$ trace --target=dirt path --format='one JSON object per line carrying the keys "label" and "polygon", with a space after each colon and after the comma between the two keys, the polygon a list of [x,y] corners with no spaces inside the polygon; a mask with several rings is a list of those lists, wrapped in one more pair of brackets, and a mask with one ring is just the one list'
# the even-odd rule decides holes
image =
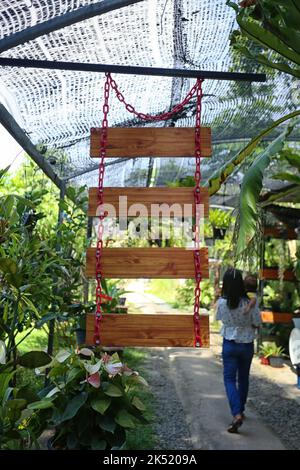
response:
{"label": "dirt path", "polygon": [[[300,448],[299,438],[300,416],[300,391],[295,386],[296,378],[287,366],[281,370],[259,365],[258,359],[254,360],[251,373],[251,384],[247,409],[247,417],[237,436],[225,431],[231,419],[223,384],[221,356],[221,341],[218,334],[212,334],[212,347],[208,350],[203,350],[188,348],[149,348],[150,354],[148,365],[153,380],[151,385],[155,398],[159,404],[157,413],[158,423],[157,431],[163,443],[161,448],[170,449],[183,449],[236,450],[282,450],[288,448]],[[169,313],[170,307],[155,297],[144,293],[141,287],[129,300],[145,313]],[[172,313],[177,311],[171,308]]]}

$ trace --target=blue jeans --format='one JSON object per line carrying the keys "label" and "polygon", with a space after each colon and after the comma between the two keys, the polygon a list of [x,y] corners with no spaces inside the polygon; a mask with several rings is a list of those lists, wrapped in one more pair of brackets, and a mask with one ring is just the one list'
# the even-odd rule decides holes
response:
{"label": "blue jeans", "polygon": [[254,351],[254,346],[253,342],[249,343],[239,343],[223,338],[223,348],[222,353],[224,372],[224,381],[226,392],[232,415],[235,416],[243,412],[247,399],[249,384],[249,374]]}

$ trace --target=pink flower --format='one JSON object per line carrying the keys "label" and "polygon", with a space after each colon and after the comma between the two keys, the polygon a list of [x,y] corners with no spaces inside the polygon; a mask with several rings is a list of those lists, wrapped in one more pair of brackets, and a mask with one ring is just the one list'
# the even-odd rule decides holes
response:
{"label": "pink flower", "polygon": [[89,376],[88,375],[87,382],[90,384],[95,388],[99,388],[100,386],[100,376],[99,372],[97,372],[93,374]]}

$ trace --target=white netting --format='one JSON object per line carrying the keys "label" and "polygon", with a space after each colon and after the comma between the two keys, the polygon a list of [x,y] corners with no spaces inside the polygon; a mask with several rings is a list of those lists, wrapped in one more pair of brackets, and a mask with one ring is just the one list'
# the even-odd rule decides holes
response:
{"label": "white netting", "polygon": [[[235,28],[234,13],[224,0],[147,0],[72,25],[6,51],[1,56],[33,59],[160,67],[229,71],[252,71],[252,65],[243,63],[243,70],[233,58],[229,43],[230,32]],[[91,127],[99,127],[101,123],[104,75],[99,73],[68,72],[64,71],[2,67],[0,71],[0,97],[35,144],[45,144],[48,149],[62,149],[65,153],[64,159],[53,168],[63,177],[71,177],[79,172],[94,168],[96,161],[89,158],[89,136]],[[204,81],[203,122],[212,126],[213,142],[226,142],[243,141],[256,134],[289,109],[294,110],[293,93],[294,81],[274,73],[267,84],[255,84],[208,80]],[[183,99],[195,80],[143,76],[113,75],[127,100],[139,111],[155,114],[169,109],[175,100]],[[0,7],[1,36],[5,37],[83,6],[99,2],[79,0],[1,0]],[[128,184],[128,173],[135,175],[137,185],[146,183],[148,159],[141,162],[129,161],[110,167],[107,172],[111,184]],[[112,97],[110,101],[109,125],[135,125],[139,122],[126,111],[118,101]],[[170,179],[179,173],[186,174],[192,161],[181,161],[173,171],[169,161],[158,161],[156,174]],[[214,158],[204,164],[204,175],[222,162],[229,154],[217,146]],[[175,126],[194,126],[194,109],[191,105],[176,121]],[[79,176],[78,181],[91,183],[95,178],[93,172]]]}

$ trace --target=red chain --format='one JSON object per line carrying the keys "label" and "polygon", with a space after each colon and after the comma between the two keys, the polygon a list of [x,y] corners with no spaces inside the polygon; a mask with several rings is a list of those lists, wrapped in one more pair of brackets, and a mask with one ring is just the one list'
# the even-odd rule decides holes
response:
{"label": "red chain", "polygon": [[200,263],[200,236],[199,232],[200,218],[200,208],[201,200],[200,196],[201,168],[201,138],[200,134],[201,126],[201,117],[202,87],[203,80],[198,79],[196,84],[197,86],[197,92],[195,134],[195,158],[196,168],[194,176],[195,182],[194,196],[195,208],[195,224],[194,237],[195,244],[194,255],[195,277],[195,281],[196,283],[194,293],[195,298],[194,305],[194,347],[201,347],[202,345],[200,334],[200,318],[199,314],[200,306],[200,299],[201,293],[200,284],[202,277]]}
{"label": "red chain", "polygon": [[196,163],[194,196],[196,211],[194,260],[195,270],[195,278],[196,284],[194,293],[195,297],[194,310],[194,330],[195,336],[194,343],[195,347],[201,347],[200,328],[200,319],[199,315],[201,290],[200,287],[200,282],[202,278],[200,264],[200,246],[199,233],[200,211],[200,193],[201,171],[200,167],[201,159],[200,131],[201,123],[201,116],[202,84],[203,80],[199,78],[182,102],[173,107],[171,111],[154,116],[147,114],[137,112],[134,107],[126,102],[124,96],[119,90],[116,83],[112,78],[110,74],[106,74],[103,112],[104,116],[102,123],[101,139],[100,146],[99,181],[98,188],[98,210],[100,210],[96,254],[96,308],[94,338],[95,344],[100,344],[100,324],[102,317],[101,300],[103,296],[101,286],[102,272],[101,259],[103,244],[103,220],[105,216],[103,205],[103,182],[105,166],[104,161],[106,156],[107,138],[107,130],[108,124],[107,117],[109,109],[108,103],[110,87],[114,90],[119,101],[124,104],[127,111],[146,121],[158,121],[171,119],[172,115],[182,110],[187,103],[189,103],[195,94],[197,99],[196,112],[195,137],[195,157]]}
{"label": "red chain", "polygon": [[112,88],[115,92],[118,99],[122,104],[123,102],[127,111],[137,116],[142,120],[150,121],[154,122],[155,121],[167,120],[171,118],[173,114],[177,113],[183,109],[189,102],[193,97],[197,91],[198,85],[199,87],[198,80],[188,93],[182,102],[173,107],[171,111],[159,114],[154,116],[147,114],[141,113],[136,111],[134,107],[126,102],[124,97],[118,88],[116,82],[110,77],[110,83]]}
{"label": "red chain", "polygon": [[101,258],[102,258],[103,240],[103,234],[104,228],[103,221],[106,215],[103,204],[103,186],[105,167],[105,162],[107,143],[107,134],[108,122],[107,118],[109,110],[109,106],[110,78],[110,74],[106,74],[106,78],[104,90],[103,118],[100,141],[100,156],[99,169],[98,192],[98,198],[97,213],[99,216],[99,221],[97,237],[96,254],[96,305],[94,331],[94,344],[99,345],[100,343],[100,323],[102,319],[102,310],[101,303],[103,298],[106,297],[102,293],[101,281],[103,276]]}

